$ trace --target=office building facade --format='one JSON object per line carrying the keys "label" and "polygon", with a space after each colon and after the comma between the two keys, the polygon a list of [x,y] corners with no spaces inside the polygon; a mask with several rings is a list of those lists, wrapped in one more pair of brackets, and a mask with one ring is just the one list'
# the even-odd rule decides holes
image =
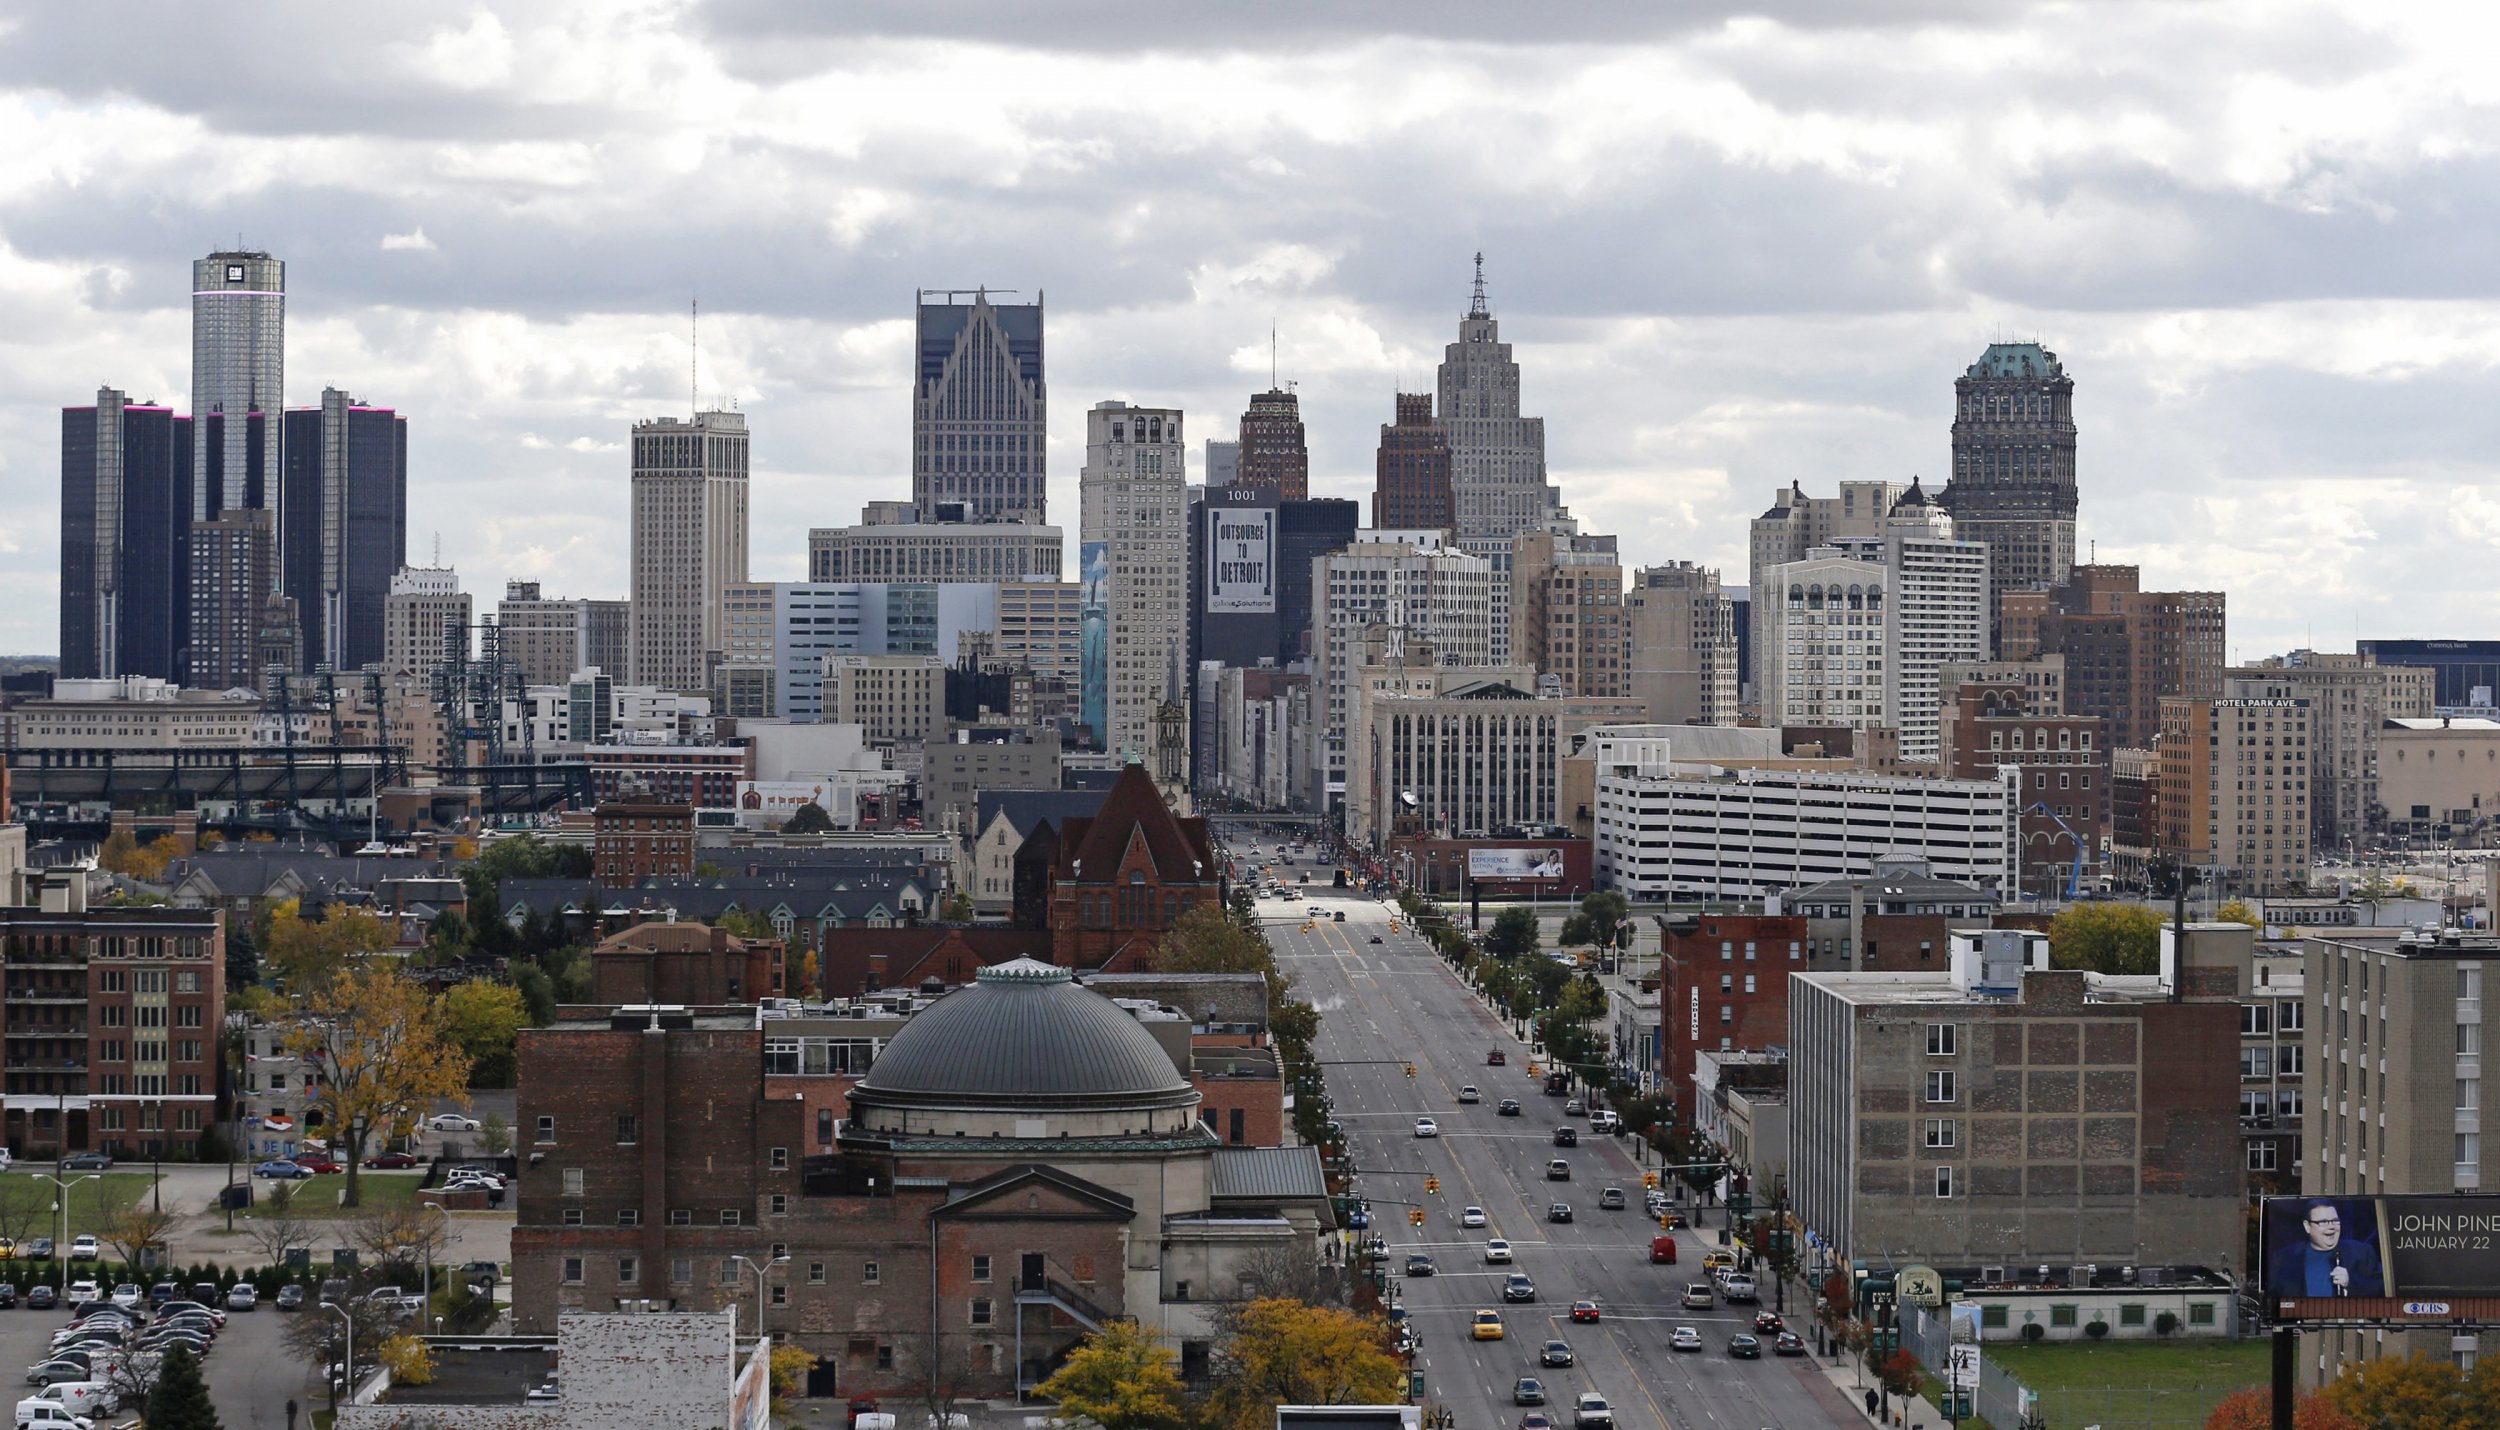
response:
{"label": "office building facade", "polygon": [[266,252],[239,250],[215,252],[193,263],[193,339],[191,400],[194,492],[190,519],[205,522],[230,509],[270,506],[280,471],[285,360],[285,264]]}
{"label": "office building facade", "polygon": [[1080,477],[1082,601],[1099,605],[1101,630],[1086,629],[1083,641],[1083,718],[1106,750],[1142,761],[1152,748],[1157,707],[1185,698],[1189,597],[1189,537],[1182,413],[1176,409],[1146,408],[1105,400],[1087,413],[1087,457]]}
{"label": "office building facade", "polygon": [[809,530],[809,580],[819,582],[989,582],[1062,579],[1063,534],[1059,527],[1026,523],[926,520]]}
{"label": "office building facade", "polygon": [[303,669],[359,670],[383,659],[384,607],[393,574],[406,564],[406,419],[392,409],[369,405],[336,388],[325,388],[320,406],[284,413],[284,482],[279,505],[283,593],[294,600],[302,624]]}
{"label": "office building facade", "polygon": [[1300,417],[1297,393],[1285,388],[1275,388],[1253,395],[1239,423],[1238,463],[1235,484],[1272,490],[1280,501],[1308,498],[1309,461],[1304,425]]}
{"label": "office building facade", "polygon": [[2370,655],[2296,650],[2289,655],[2230,670],[2225,678],[2264,680],[2295,692],[2311,701],[2313,845],[2322,850],[2368,839],[2402,814],[2381,799],[2382,731],[2395,721],[2431,718],[2435,705],[2436,671],[2421,667],[2379,665]]}
{"label": "office building facade", "polygon": [[273,514],[263,509],[233,508],[210,520],[193,523],[189,545],[190,627],[186,685],[205,690],[255,688],[259,685],[262,625],[272,594],[275,534]]}
{"label": "office building facade", "polygon": [[[947,515],[977,523],[1043,523],[1046,519],[1046,398],[1043,304],[993,303],[986,291],[975,290],[966,304],[960,291],[925,290],[918,295],[913,398],[913,504],[924,522]],[[1002,574],[1018,577],[1036,573],[1022,570]]]}
{"label": "office building facade", "polygon": [[1916,762],[1938,761],[1938,671],[1946,664],[1980,659],[1988,653],[1990,547],[1962,536],[1952,518],[1923,495],[1915,478],[1886,520],[1881,552],[1893,586],[1884,611],[1886,719],[1899,733],[1901,758]]}
{"label": "office building facade", "polygon": [[[385,615],[382,660],[385,673],[409,672],[424,677],[444,662],[447,652],[457,651],[465,659],[470,648],[469,631],[473,618],[471,597],[460,588],[456,569],[404,567],[394,574],[384,604]],[[457,627],[456,633],[447,633],[447,627]]]}
{"label": "office building facade", "polygon": [[1428,643],[1436,663],[1457,666],[1489,665],[1491,563],[1465,552],[1421,547],[1406,542],[1358,542],[1314,560],[1312,582],[1314,609],[1312,629],[1316,724],[1311,732],[1312,808],[1326,811],[1341,802],[1345,791],[1353,669],[1357,665],[1401,658],[1411,643]]}
{"label": "office building facade", "polygon": [[2161,701],[2161,733],[2153,753],[2153,788],[2157,813],[2154,854],[2202,870],[2208,886],[2232,893],[2278,894],[2307,884],[2311,871],[2311,810],[2312,704],[2289,684],[2263,679],[2226,680],[2222,698],[2199,700],[2168,696]]}
{"label": "office building facade", "polygon": [[[1795,484],[1776,493],[1772,505],[1752,521],[1749,529],[1751,616],[1748,637],[1753,668],[1750,695],[1761,696],[1764,652],[1775,650],[1768,624],[1778,604],[1763,597],[1773,586],[1772,568],[1803,560],[1820,548],[1838,548],[1854,540],[1879,538],[1893,505],[1907,489],[1907,484],[1881,481],[1843,481],[1836,497],[1809,497]],[[1778,715],[1766,698],[1762,702],[1768,723],[1778,723]]]}
{"label": "office building facade", "polygon": [[1556,681],[1565,695],[1612,699],[1626,692],[1628,663],[1624,608],[1624,576],[1614,536],[1529,533],[1516,537],[1510,570],[1510,659]]}
{"label": "office building facade", "polygon": [[1956,409],[1951,431],[1952,472],[1942,498],[1963,538],[1986,543],[1990,551],[1990,626],[2006,592],[2064,584],[2074,567],[2078,501],[2073,383],[2054,353],[2035,343],[1992,343],[1955,383]]}
{"label": "office building facade", "polygon": [[[2008,591],[2003,599],[2007,612],[2030,606],[2034,613],[2006,623],[2010,635],[2037,625],[2037,653],[2065,656],[2067,710],[2103,719],[2114,748],[2148,748],[2160,729],[2163,698],[2213,699],[2220,694],[2225,663],[2226,597],[2221,591],[2141,591],[2139,569],[2133,566],[2100,564],[2075,567],[2067,584],[2040,591]],[[2036,652],[2007,643],[2004,655],[2021,660]]]}
{"label": "office building facade", "polygon": [[1433,419],[1433,393],[1395,394],[1395,421],[1380,428],[1370,525],[1377,529],[1431,529],[1455,531],[1456,522],[1449,437]]}
{"label": "office building facade", "polygon": [[104,386],[91,407],[63,408],[61,450],[60,675],[68,679],[137,675],[180,682],[189,635],[189,555],[192,445],[191,423],[163,405],[130,402],[123,392]]}
{"label": "office building facade", "polygon": [[630,671],[632,682],[683,691],[708,690],[710,667],[718,661],[723,635],[723,592],[729,584],[748,580],[750,436],[743,413],[708,410],[687,421],[664,419],[635,424],[631,436],[632,490]]}
{"label": "office building facade", "polygon": [[1525,533],[1572,530],[1556,489],[1547,484],[1543,418],[1522,416],[1521,372],[1510,345],[1500,340],[1498,324],[1487,303],[1479,254],[1474,295],[1455,342],[1447,345],[1436,375],[1439,422],[1447,437],[1457,534],[1462,549],[1507,559],[1512,540]]}
{"label": "office building facade", "polygon": [[1645,720],[1658,723],[1733,726],[1738,719],[1739,685],[1735,612],[1722,588],[1718,572],[1688,561],[1638,569],[1622,599],[1625,637],[1625,693],[1643,702]]}

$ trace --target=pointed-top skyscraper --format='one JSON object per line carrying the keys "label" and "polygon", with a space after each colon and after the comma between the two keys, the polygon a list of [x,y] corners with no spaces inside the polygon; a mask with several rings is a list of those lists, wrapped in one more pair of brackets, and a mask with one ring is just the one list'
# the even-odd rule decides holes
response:
{"label": "pointed-top skyscraper", "polygon": [[913,442],[913,504],[922,521],[937,520],[943,508],[959,508],[963,521],[1043,524],[1046,520],[1046,397],[1043,304],[994,304],[986,290],[922,290],[918,296]]}
{"label": "pointed-top skyscraper", "polygon": [[1457,545],[1495,564],[1494,662],[1510,660],[1508,600],[1510,558],[1515,537],[1528,533],[1576,534],[1578,528],[1546,477],[1543,418],[1521,416],[1521,374],[1510,345],[1501,341],[1486,296],[1482,253],[1477,254],[1472,299],[1456,341],[1448,345],[1438,371],[1439,424],[1447,434]]}

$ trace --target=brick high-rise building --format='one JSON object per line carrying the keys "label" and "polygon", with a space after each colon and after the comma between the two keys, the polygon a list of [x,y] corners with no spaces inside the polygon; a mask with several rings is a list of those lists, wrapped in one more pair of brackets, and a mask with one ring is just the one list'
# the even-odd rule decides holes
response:
{"label": "brick high-rise building", "polygon": [[2311,871],[2312,702],[2288,684],[2266,679],[2226,680],[2220,699],[2163,698],[2161,733],[2154,750],[2153,792],[2156,803],[2153,853],[2204,871],[2208,886],[2225,893],[2278,893],[2307,882]]}
{"label": "brick high-rise building", "polygon": [[604,888],[633,889],[646,879],[690,876],[696,868],[694,810],[690,805],[630,799],[602,801],[594,810],[594,877]]}
{"label": "brick high-rise building", "polygon": [[2381,800],[2381,732],[2391,720],[2433,716],[2436,672],[2426,667],[2380,666],[2371,655],[2300,651],[2228,671],[2228,678],[2265,680],[2310,698],[2312,709],[2312,811],[2315,847],[2329,849],[2344,841],[2363,841],[2383,829],[2392,816]]}
{"label": "brick high-rise building", "polygon": [[1395,422],[1382,425],[1376,460],[1376,485],[1371,507],[1372,527],[1383,530],[1454,530],[1456,517],[1452,484],[1452,455],[1447,435],[1433,419],[1433,394],[1397,393],[1395,399]]}
{"label": "brick high-rise building", "polygon": [[2104,863],[2110,794],[2110,750],[2099,718],[2040,711],[2033,703],[2037,688],[2017,679],[1957,681],[1942,688],[1939,740],[1944,774],[1951,779],[2015,779],[2020,827],[2018,878],[2024,888],[2047,897],[2065,897],[2070,878],[2098,874]]}
{"label": "brick high-rise building", "polygon": [[1667,1089],[1688,1118],[1693,1111],[1695,1059],[1700,1050],[1758,1050],[1787,1044],[1789,1028],[1788,989],[1790,974],[1807,971],[1808,927],[1806,918],[1791,914],[1762,916],[1705,913],[1677,915],[1666,924],[1660,970],[1660,1001]]}
{"label": "brick high-rise building", "polygon": [[262,623],[274,584],[276,564],[274,518],[266,508],[231,508],[212,519],[193,523],[189,545],[190,622],[187,685],[194,689],[211,690],[259,687]]}
{"label": "brick high-rise building", "polygon": [[1280,500],[1302,500],[1308,497],[1309,460],[1304,426],[1299,413],[1297,394],[1288,389],[1276,388],[1253,394],[1240,422],[1237,485],[1274,489]]}
{"label": "brick high-rise building", "polygon": [[2038,653],[2065,656],[2067,711],[2102,718],[2114,748],[2146,748],[2160,729],[2163,698],[2212,699],[2220,694],[2225,659],[2226,601],[2223,591],[2148,592],[2141,590],[2138,567],[2119,565],[2087,565],[2074,568],[2070,582],[2046,591],[2047,605],[2038,614]]}
{"label": "brick high-rise building", "polygon": [[1626,693],[1628,660],[1623,602],[1624,574],[1613,536],[1552,534],[1537,531],[1517,537],[1511,564],[1510,659],[1560,681],[1564,694],[1608,699]]}
{"label": "brick high-rise building", "polygon": [[1952,472],[1942,498],[1963,538],[1989,544],[1991,631],[2005,593],[2064,583],[2074,566],[2077,516],[2076,429],[2072,408],[2073,384],[2054,353],[2035,343],[1992,343],[1956,382],[1956,412],[1952,427]]}

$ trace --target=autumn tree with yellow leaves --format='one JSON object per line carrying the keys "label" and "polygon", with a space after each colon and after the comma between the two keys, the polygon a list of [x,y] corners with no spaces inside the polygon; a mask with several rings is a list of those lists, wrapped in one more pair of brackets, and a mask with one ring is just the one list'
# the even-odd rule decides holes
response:
{"label": "autumn tree with yellow leaves", "polygon": [[334,1138],[333,1155],[346,1166],[343,1206],[360,1206],[359,1168],[364,1149],[377,1128],[416,1120],[432,1102],[465,1097],[471,1059],[448,1035],[441,1009],[423,986],[400,970],[395,960],[351,967],[303,996],[300,1017],[284,1041],[289,1052],[318,1063],[318,1089],[309,1100]]}

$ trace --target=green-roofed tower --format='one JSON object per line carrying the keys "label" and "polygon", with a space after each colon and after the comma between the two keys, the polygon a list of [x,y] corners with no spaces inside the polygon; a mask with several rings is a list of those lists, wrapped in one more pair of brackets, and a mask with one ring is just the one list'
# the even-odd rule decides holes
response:
{"label": "green-roofed tower", "polygon": [[1996,640],[2004,592],[2065,583],[2075,563],[2077,512],[2076,429],[2071,406],[2073,385],[2054,352],[2035,342],[1992,343],[1956,382],[1957,408],[1952,428],[1952,468],[1941,500],[1951,513],[1957,537],[1989,543],[1991,640]]}

